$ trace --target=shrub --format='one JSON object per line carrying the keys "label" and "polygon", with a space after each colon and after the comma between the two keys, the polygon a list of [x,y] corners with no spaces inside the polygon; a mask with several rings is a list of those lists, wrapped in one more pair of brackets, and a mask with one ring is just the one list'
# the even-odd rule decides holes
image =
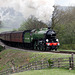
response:
{"label": "shrub", "polygon": [[5,47],[0,45],[0,52],[4,49],[4,48]]}
{"label": "shrub", "polygon": [[50,59],[48,61],[50,69],[53,64],[53,61]]}
{"label": "shrub", "polygon": [[61,44],[59,48],[62,49],[71,50],[75,50],[75,44],[62,44],[62,46]]}

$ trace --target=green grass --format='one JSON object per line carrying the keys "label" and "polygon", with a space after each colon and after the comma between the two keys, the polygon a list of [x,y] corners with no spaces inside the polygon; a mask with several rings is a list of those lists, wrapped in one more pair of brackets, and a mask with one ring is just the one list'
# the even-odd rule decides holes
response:
{"label": "green grass", "polygon": [[52,69],[48,69],[38,70],[34,70],[22,72],[13,74],[11,75],[75,75],[75,70],[68,71],[70,70],[67,69],[56,68]]}
{"label": "green grass", "polygon": [[57,51],[64,51],[75,52],[75,50],[68,50],[60,49]]}
{"label": "green grass", "polygon": [[8,68],[11,68],[11,60],[13,60],[15,64],[15,66],[21,66],[27,64],[31,62],[42,60],[44,59],[44,58],[48,60],[48,59],[52,58],[65,57],[70,57],[70,55],[64,54],[60,54],[48,53],[44,52],[46,53],[42,52],[44,53],[40,52],[27,52],[13,49],[7,49],[9,50],[4,50],[1,52],[0,53],[0,71]]}

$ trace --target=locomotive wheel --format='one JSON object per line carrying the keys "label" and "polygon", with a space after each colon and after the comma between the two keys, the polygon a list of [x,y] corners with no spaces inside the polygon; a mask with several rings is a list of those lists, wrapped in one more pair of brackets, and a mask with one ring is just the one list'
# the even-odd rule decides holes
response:
{"label": "locomotive wheel", "polygon": [[41,50],[45,51],[46,47],[45,49],[45,44],[42,42],[41,46]]}
{"label": "locomotive wheel", "polygon": [[45,48],[43,46],[42,50],[45,51]]}
{"label": "locomotive wheel", "polygon": [[42,50],[45,51],[46,49],[45,45],[46,44],[42,43]]}
{"label": "locomotive wheel", "polygon": [[40,50],[39,46],[37,46],[37,50]]}
{"label": "locomotive wheel", "polygon": [[55,51],[57,51],[57,48],[55,48]]}
{"label": "locomotive wheel", "polygon": [[40,44],[39,49],[39,50],[43,50],[42,45],[43,44]]}
{"label": "locomotive wheel", "polygon": [[38,40],[37,43],[37,50],[40,50],[40,45]]}
{"label": "locomotive wheel", "polygon": [[43,42],[41,45],[40,43],[40,50],[41,50],[45,51],[45,46]]}
{"label": "locomotive wheel", "polygon": [[38,49],[37,48],[37,45],[35,41],[34,43],[34,50]]}

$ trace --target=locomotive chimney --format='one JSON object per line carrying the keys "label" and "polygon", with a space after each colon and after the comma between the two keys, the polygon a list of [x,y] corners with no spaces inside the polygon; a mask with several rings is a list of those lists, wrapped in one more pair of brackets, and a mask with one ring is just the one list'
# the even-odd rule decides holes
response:
{"label": "locomotive chimney", "polygon": [[48,30],[52,29],[50,28],[52,27],[48,27]]}

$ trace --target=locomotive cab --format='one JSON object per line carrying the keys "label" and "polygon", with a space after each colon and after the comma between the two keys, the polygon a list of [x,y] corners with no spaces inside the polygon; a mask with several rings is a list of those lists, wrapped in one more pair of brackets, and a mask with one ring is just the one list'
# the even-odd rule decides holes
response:
{"label": "locomotive cab", "polygon": [[59,45],[59,41],[60,40],[56,39],[56,35],[55,31],[49,29],[46,34],[46,48],[52,50],[54,49],[57,50],[57,48]]}

